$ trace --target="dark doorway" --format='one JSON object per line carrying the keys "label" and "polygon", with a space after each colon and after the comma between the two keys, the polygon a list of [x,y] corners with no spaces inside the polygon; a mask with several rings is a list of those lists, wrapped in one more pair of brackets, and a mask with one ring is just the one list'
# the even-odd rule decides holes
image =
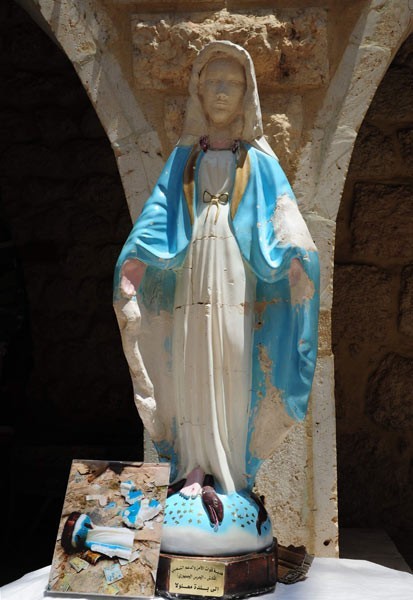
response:
{"label": "dark doorway", "polygon": [[378,89],[358,135],[338,216],[335,261],[333,324],[333,343],[335,356],[339,493],[339,519],[342,527],[371,528],[386,530],[408,563],[413,564],[413,245],[413,38],[411,35],[400,49]]}
{"label": "dark doorway", "polygon": [[115,261],[132,225],[112,150],[90,102],[69,60],[13,0],[3,0],[0,9],[0,65],[1,75],[0,120],[0,386],[3,408],[0,432],[6,473],[4,478],[8,534],[4,544],[7,559],[2,563],[3,583],[50,563],[70,463],[73,458],[142,459],[142,431],[134,405],[129,375],[112,306],[112,276]]}

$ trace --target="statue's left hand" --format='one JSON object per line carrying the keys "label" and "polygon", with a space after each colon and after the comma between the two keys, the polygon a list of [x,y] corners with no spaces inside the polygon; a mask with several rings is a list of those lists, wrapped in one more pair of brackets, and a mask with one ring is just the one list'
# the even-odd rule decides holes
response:
{"label": "statue's left hand", "polygon": [[296,286],[300,283],[302,275],[304,272],[304,270],[300,262],[297,258],[294,258],[291,262],[290,268],[289,271],[289,282],[291,287],[295,287]]}
{"label": "statue's left hand", "polygon": [[292,305],[302,305],[305,301],[309,301],[313,296],[315,292],[314,284],[306,273],[299,259],[295,258],[291,261],[291,263],[288,276],[289,280]]}

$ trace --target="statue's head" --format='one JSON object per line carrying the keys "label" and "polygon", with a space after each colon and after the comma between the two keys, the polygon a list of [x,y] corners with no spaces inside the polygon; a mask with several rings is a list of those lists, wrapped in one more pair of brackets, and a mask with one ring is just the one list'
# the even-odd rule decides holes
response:
{"label": "statue's head", "polygon": [[180,143],[185,144],[195,143],[200,137],[208,134],[208,130],[211,124],[216,127],[230,126],[233,138],[251,142],[262,137],[262,125],[261,114],[254,68],[251,58],[247,51],[242,47],[227,41],[209,43],[198,55],[194,62],[189,85],[189,94],[183,131]]}
{"label": "statue's head", "polygon": [[209,127],[213,127],[218,130],[226,129],[231,131],[231,137],[235,139],[241,137],[243,125],[244,101],[246,89],[246,80],[245,69],[239,62],[231,57],[213,58],[207,63],[200,73],[198,91],[198,95],[206,117]]}

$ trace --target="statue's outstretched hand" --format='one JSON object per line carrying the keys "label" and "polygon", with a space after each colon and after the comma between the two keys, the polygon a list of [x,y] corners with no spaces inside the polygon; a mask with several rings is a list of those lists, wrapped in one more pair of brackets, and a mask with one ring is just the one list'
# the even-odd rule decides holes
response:
{"label": "statue's outstretched hand", "polygon": [[136,291],[139,287],[141,281],[145,272],[146,265],[137,259],[126,260],[122,267],[120,287],[122,295],[127,298],[130,298],[136,295]]}
{"label": "statue's outstretched hand", "polygon": [[293,287],[297,286],[300,283],[302,275],[304,272],[304,270],[300,262],[297,258],[294,258],[291,262],[290,268],[289,271],[289,278],[290,286]]}
{"label": "statue's outstretched hand", "polygon": [[299,259],[295,258],[291,261],[289,272],[289,277],[291,300],[292,305],[301,305],[305,302],[311,300],[314,294],[314,284],[306,273]]}

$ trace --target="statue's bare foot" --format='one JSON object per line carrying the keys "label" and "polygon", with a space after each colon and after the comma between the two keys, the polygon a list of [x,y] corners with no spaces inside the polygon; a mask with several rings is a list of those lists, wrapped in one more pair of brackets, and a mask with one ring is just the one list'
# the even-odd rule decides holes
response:
{"label": "statue's bare foot", "polygon": [[186,498],[195,498],[201,494],[202,486],[205,474],[203,470],[199,467],[195,467],[188,475],[186,479],[184,487],[180,491],[180,495]]}

